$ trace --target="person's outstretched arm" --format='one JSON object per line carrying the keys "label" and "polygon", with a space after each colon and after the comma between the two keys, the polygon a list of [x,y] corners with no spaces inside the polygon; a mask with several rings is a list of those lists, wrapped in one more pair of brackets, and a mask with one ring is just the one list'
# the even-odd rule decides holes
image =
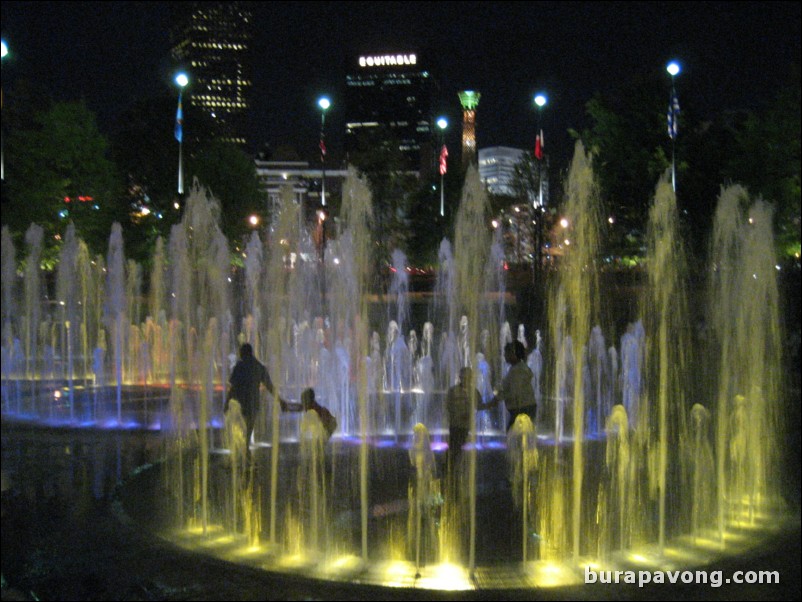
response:
{"label": "person's outstretched arm", "polygon": [[283,399],[278,398],[282,411],[289,412],[299,412],[303,411],[303,405],[299,402],[289,402]]}

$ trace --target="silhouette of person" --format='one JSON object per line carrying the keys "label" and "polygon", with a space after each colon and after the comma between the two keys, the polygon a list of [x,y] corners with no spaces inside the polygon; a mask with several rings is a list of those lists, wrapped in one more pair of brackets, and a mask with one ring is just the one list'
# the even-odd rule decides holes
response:
{"label": "silhouette of person", "polygon": [[501,401],[505,402],[509,415],[507,426],[508,432],[518,414],[525,414],[529,416],[533,424],[535,424],[537,406],[532,381],[534,375],[525,360],[525,349],[522,343],[516,340],[506,344],[504,348],[504,359],[511,366],[502,382],[501,388],[489,402],[478,407],[483,410],[498,406]]}
{"label": "silhouette of person", "polygon": [[477,405],[481,404],[481,393],[475,388],[471,389],[473,372],[468,366],[460,368],[458,382],[448,390],[446,398],[446,407],[449,425],[447,460],[449,475],[456,474],[463,444],[467,441],[471,425],[470,409],[471,405],[471,393],[475,396],[474,401]]}
{"label": "silhouette of person", "polygon": [[337,426],[337,420],[329,410],[316,401],[314,390],[311,388],[307,388],[301,393],[301,403],[293,403],[282,400],[280,402],[282,411],[299,412],[305,412],[312,410],[316,412],[325,430],[329,439]]}
{"label": "silhouette of person", "polygon": [[244,343],[239,349],[240,359],[236,364],[229,379],[230,386],[224,410],[228,411],[229,401],[234,398],[239,402],[245,423],[246,449],[250,442],[254,427],[255,417],[259,408],[260,386],[264,385],[268,392],[280,399],[265,366],[254,357],[252,344]]}

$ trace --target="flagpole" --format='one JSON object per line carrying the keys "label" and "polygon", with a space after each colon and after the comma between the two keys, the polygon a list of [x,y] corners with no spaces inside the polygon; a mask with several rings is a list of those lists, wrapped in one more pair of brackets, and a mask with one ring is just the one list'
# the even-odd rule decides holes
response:
{"label": "flagpole", "polygon": [[671,77],[671,95],[669,103],[668,116],[668,132],[671,139],[672,149],[672,190],[676,196],[676,173],[675,150],[675,141],[678,130],[677,120],[679,112],[679,106],[675,89],[675,76],[680,72],[680,68],[677,62],[671,61],[666,68]]}
{"label": "flagpole", "polygon": [[183,169],[183,111],[182,100],[183,90],[189,82],[188,76],[182,72],[176,75],[175,80],[176,84],[180,87],[176,114],[175,131],[175,137],[179,144],[178,173],[177,192],[180,196],[184,194]]}
{"label": "flagpole", "polygon": [[321,195],[321,205],[325,207],[326,205],[326,197],[325,186],[326,182],[325,169],[325,158],[326,154],[325,139],[325,115],[326,111],[330,106],[330,100],[326,97],[321,97],[318,102],[321,109],[321,119],[320,142],[319,146],[321,154],[322,180]]}
{"label": "flagpole", "polygon": [[[2,139],[2,133],[0,133],[0,178],[5,182],[4,169],[4,145]],[[8,47],[4,39],[0,41],[2,49],[0,53],[1,57],[0,58],[4,59],[8,54]],[[2,98],[2,90],[0,90],[0,108],[2,108],[3,101]]]}
{"label": "flagpole", "polygon": [[440,205],[440,214],[442,218],[444,215],[444,176],[441,172],[440,190],[441,194]]}
{"label": "flagpole", "polygon": [[535,276],[539,278],[542,267],[542,234],[543,226],[542,222],[543,214],[543,199],[542,166],[544,143],[543,132],[541,124],[543,107],[547,104],[547,98],[545,94],[540,93],[535,96],[534,101],[537,106],[538,116],[537,122],[538,132],[536,142],[536,158],[538,169],[538,195],[537,206],[533,208],[533,216],[536,221],[536,230],[534,244],[535,247],[533,261],[536,265],[535,270]]}
{"label": "flagpole", "polygon": [[447,168],[447,158],[448,154],[444,139],[444,132],[448,125],[448,120],[441,116],[437,121],[437,125],[440,129],[440,137],[441,147],[439,159],[440,185],[440,216],[445,217],[444,206],[444,178]]}
{"label": "flagpole", "polygon": [[182,161],[182,141],[179,141],[179,150],[178,173],[178,183],[177,190],[178,194],[184,194],[183,174]]}

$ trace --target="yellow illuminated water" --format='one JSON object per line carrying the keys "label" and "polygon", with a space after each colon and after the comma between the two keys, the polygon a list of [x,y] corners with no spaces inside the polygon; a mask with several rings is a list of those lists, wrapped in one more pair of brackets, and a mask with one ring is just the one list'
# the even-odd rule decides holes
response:
{"label": "yellow illuminated water", "polygon": [[[565,253],[549,278],[549,325],[542,325],[543,405],[537,426],[519,417],[509,436],[472,430],[454,481],[439,473],[448,431],[416,406],[421,399],[436,407],[454,374],[444,368],[427,388],[419,383],[394,398],[425,445],[406,432],[378,433],[380,413],[389,393],[375,387],[381,371],[381,340],[369,300],[378,281],[391,279],[375,261],[371,193],[354,171],[346,182],[340,222],[329,222],[331,239],[325,247],[303,227],[305,217],[288,188],[270,226],[252,233],[241,253],[245,295],[233,302],[226,242],[219,229],[217,204],[197,186],[189,196],[183,221],[156,247],[145,304],[142,269],[124,259],[117,229],[108,259],[90,259],[83,242],[70,239],[62,259],[76,266],[61,273],[55,312],[42,316],[41,234],[32,227],[22,284],[13,293],[26,304],[17,314],[4,313],[4,413],[15,408],[52,418],[63,406],[74,421],[71,394],[90,389],[92,380],[108,389],[126,384],[157,385],[167,409],[160,417],[165,457],[162,486],[180,532],[168,536],[185,545],[233,561],[325,579],[450,590],[508,587],[547,587],[580,583],[582,567],[699,567],[764,542],[782,518],[779,412],[784,402],[779,307],[770,206],[735,185],[721,190],[706,279],[689,282],[675,194],[666,177],[657,182],[649,213],[643,295],[627,334],[642,332],[634,349],[638,374],[615,374],[613,398],[602,404],[601,363],[618,342],[600,292],[601,205],[589,155],[578,143],[565,186]],[[453,343],[460,364],[490,365],[490,387],[501,380],[501,341],[516,330],[505,323],[502,239],[490,236],[488,201],[475,168],[470,167],[456,217],[449,305],[440,312],[453,331],[423,338],[431,358]],[[222,414],[232,352],[244,341],[252,342],[284,398],[296,400],[304,386],[312,386],[333,409],[342,428],[326,441],[315,417],[282,414],[274,398],[264,393],[252,445],[246,440],[235,403],[225,419]],[[506,556],[491,567],[483,543],[497,544]],[[5,257],[11,240],[3,229],[4,274],[15,268]],[[690,295],[706,285],[706,301],[689,304]],[[6,382],[32,394],[12,399]],[[493,422],[472,400],[471,415]],[[113,414],[122,422],[119,392]],[[67,387],[74,376],[90,379]],[[341,379],[325,379],[335,369]]]}

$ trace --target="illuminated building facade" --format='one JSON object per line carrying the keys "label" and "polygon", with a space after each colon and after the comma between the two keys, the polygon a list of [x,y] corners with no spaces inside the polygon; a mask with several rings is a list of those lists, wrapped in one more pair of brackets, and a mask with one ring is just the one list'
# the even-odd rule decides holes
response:
{"label": "illuminated building facade", "polygon": [[432,98],[435,84],[428,70],[421,65],[420,57],[415,53],[396,54],[367,54],[358,56],[349,67],[346,79],[346,149],[349,154],[354,152],[369,141],[392,140],[404,156],[407,169],[422,172],[430,170],[433,164],[434,149],[432,145]]}
{"label": "illuminated building facade", "polygon": [[[267,202],[266,210],[268,215],[276,215],[286,201],[291,201],[303,207],[305,213],[309,213],[320,206],[320,184],[322,177],[322,170],[318,167],[311,167],[307,161],[269,161],[259,159],[255,161],[257,176],[260,182],[262,189],[266,194]],[[348,174],[348,170],[326,169],[327,181],[327,197],[341,198],[342,185]],[[287,194],[286,190],[289,186],[291,193]]]}
{"label": "illuminated building facade", "polygon": [[470,164],[476,164],[476,110],[478,106],[481,94],[474,91],[462,91],[458,93],[463,112],[462,151],[462,163],[463,171]]}
{"label": "illuminated building facade", "polygon": [[250,104],[249,97],[252,86],[252,14],[245,2],[193,2],[189,12],[172,31],[172,45],[171,56],[176,66],[188,71],[190,82],[186,95],[190,104],[203,110],[216,125],[216,135],[222,140],[245,146],[247,142],[247,116]]}
{"label": "illuminated building facade", "polygon": [[478,165],[480,178],[489,193],[497,195],[515,196],[514,184],[515,167],[524,157],[526,150],[507,147],[490,147],[478,150]]}

